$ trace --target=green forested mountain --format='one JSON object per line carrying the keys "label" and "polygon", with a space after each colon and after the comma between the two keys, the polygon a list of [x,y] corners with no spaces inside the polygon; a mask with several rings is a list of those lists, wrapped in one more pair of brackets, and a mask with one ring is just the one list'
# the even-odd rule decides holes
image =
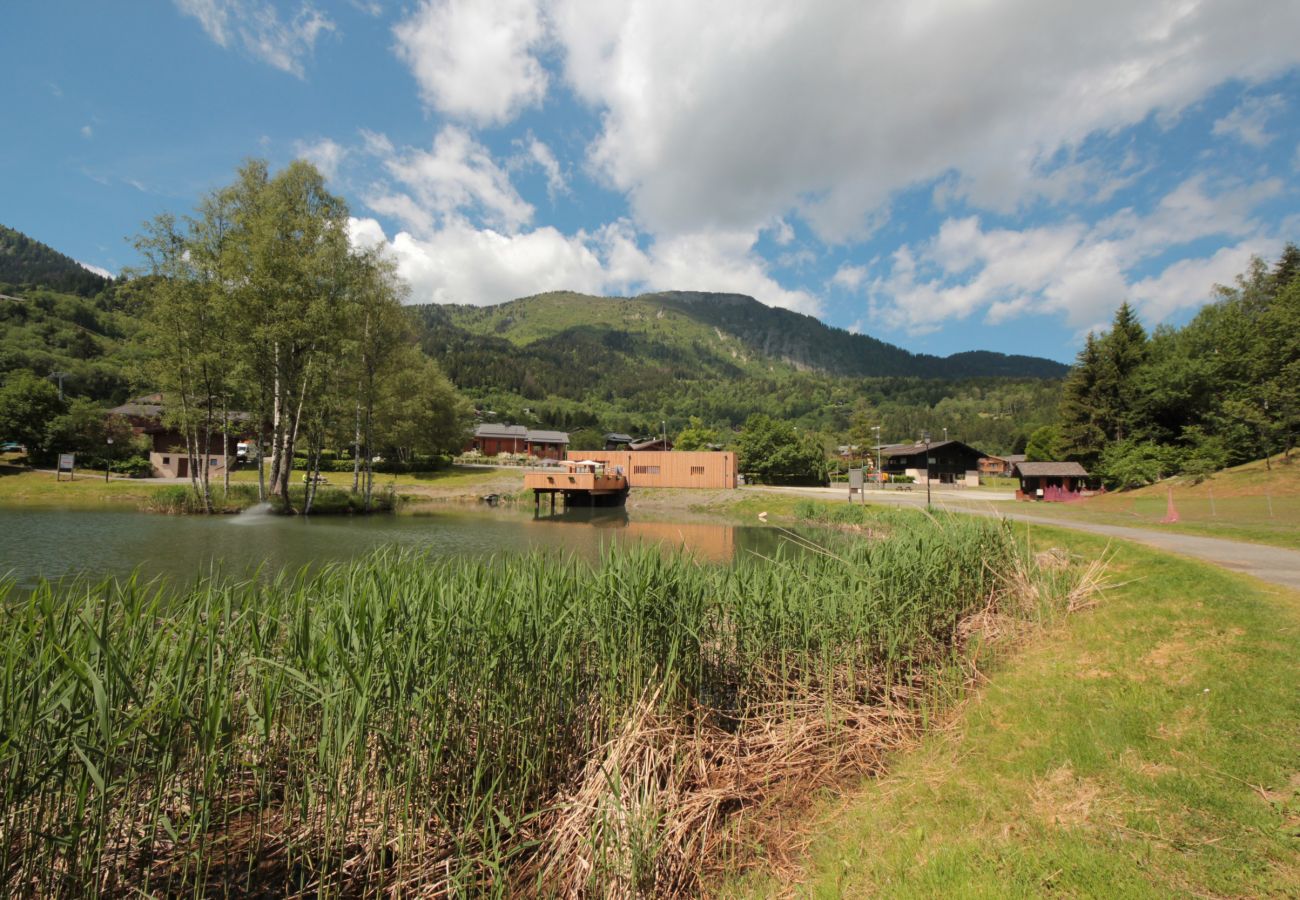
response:
{"label": "green forested mountain", "polygon": [[810,317],[766,307],[747,297],[673,292],[625,299],[552,292],[493,307],[421,306],[410,308],[424,351],[439,360],[450,377],[488,416],[576,431],[604,429],[646,434],[679,431],[693,418],[725,432],[759,412],[833,435],[847,434],[854,422],[884,422],[883,439],[909,439],[925,428],[941,429],[991,452],[1007,452],[1035,427],[1052,422],[1062,366],[1047,360],[978,353],[942,359],[915,355],[891,345],[828,327]]}
{"label": "green forested mountain", "polygon": [[62,372],[66,393],[109,403],[123,402],[130,390],[131,361],[137,355],[130,340],[139,328],[130,299],[131,289],[110,287],[93,298],[41,289],[10,287],[0,299],[0,379],[9,372],[25,369],[43,377]]}
{"label": "green forested mountain", "polygon": [[626,334],[643,346],[662,345],[666,354],[690,348],[750,372],[774,372],[783,368],[857,377],[912,377],[953,379],[987,377],[1062,378],[1068,367],[1047,359],[987,352],[965,352],[944,358],[910,352],[877,339],[828,326],[812,316],[767,306],[745,295],[676,291],[621,298],[595,297],[565,292],[543,294],[491,307],[445,306],[448,323],[474,334],[498,336],[522,347],[550,339],[559,344],[569,335]]}
{"label": "green forested mountain", "polygon": [[109,280],[88,270],[71,258],[13,229],[0,225],[0,293],[11,293],[17,287],[42,287],[59,292],[76,294],[82,297],[93,297],[108,287]]}

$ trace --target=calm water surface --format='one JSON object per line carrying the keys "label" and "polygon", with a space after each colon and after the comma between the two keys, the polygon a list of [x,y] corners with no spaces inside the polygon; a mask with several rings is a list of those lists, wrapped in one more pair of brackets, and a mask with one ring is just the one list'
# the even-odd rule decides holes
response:
{"label": "calm water surface", "polygon": [[540,549],[593,556],[611,542],[638,541],[686,547],[703,558],[724,562],[749,553],[773,554],[787,540],[778,529],[705,523],[673,523],[630,520],[624,510],[575,510],[552,519],[534,519],[514,511],[470,512],[452,511],[416,516],[333,517],[305,518],[248,514],[216,517],[168,516],[128,511],[26,509],[0,511],[0,575],[7,574],[21,587],[30,587],[42,578],[54,580],[74,575],[125,575],[138,568],[145,576],[162,576],[184,583],[215,565],[229,575],[243,575],[261,566],[274,571],[354,558],[381,546],[398,546],[442,556],[486,556]]}

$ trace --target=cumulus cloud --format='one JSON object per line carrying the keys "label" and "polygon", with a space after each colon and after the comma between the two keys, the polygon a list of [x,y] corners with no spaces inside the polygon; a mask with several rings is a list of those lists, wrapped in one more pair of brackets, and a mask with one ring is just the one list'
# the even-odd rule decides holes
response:
{"label": "cumulus cloud", "polygon": [[527,148],[529,156],[533,163],[540,168],[546,177],[548,194],[552,200],[558,195],[568,193],[569,188],[559,162],[548,145],[530,135]]}
{"label": "cumulus cloud", "polygon": [[399,273],[411,284],[411,303],[458,303],[488,305],[544,291],[562,289],[597,294],[626,294],[652,290],[687,289],[751,294],[764,303],[817,313],[817,300],[805,292],[786,290],[767,275],[764,261],[752,252],[755,236],[739,234],[683,236],[642,248],[630,222],[614,222],[593,233],[566,235],[551,226],[510,234],[475,227],[463,219],[454,218],[421,237],[402,230],[390,240],[374,218],[354,218],[348,223],[353,244],[368,247],[382,246],[396,262]]}
{"label": "cumulus cloud", "polygon": [[589,151],[592,164],[612,186],[629,194],[639,226],[659,235],[708,228],[751,230],[776,216],[797,212],[827,241],[849,240],[866,233],[897,191],[953,176],[960,195],[979,207],[1007,211],[1035,201],[1087,197],[1116,188],[1111,168],[1071,158],[1086,138],[1139,123],[1154,113],[1169,120],[1230,77],[1252,82],[1278,74],[1300,61],[1300,5],[1267,1],[1044,4],[1036,0],[992,0],[974,5],[922,0],[901,4],[719,0],[702,17],[697,3],[679,0],[555,0],[551,15],[569,83],[602,117],[602,131]]}
{"label": "cumulus cloud", "polygon": [[303,3],[291,19],[284,21],[274,5],[263,0],[173,0],[179,10],[197,20],[211,39],[223,48],[238,47],[256,59],[301,78],[305,77],[304,63],[313,54],[316,42],[322,34],[333,32],[336,27],[331,19],[308,3]]}
{"label": "cumulus cloud", "polygon": [[498,230],[513,232],[531,220],[534,210],[516,191],[506,170],[497,164],[486,147],[474,140],[468,131],[456,126],[446,126],[437,135],[430,150],[411,149],[397,150],[385,136],[371,133],[365,135],[367,150],[381,159],[385,170],[397,184],[376,185],[367,202],[375,211],[394,216],[418,234],[429,233],[449,218],[471,216]]}
{"label": "cumulus cloud", "polygon": [[[1160,322],[1178,310],[1203,303],[1213,284],[1243,270],[1251,254],[1269,255],[1278,245],[1250,215],[1253,208],[1276,193],[1280,186],[1275,180],[1209,186],[1205,175],[1196,175],[1174,188],[1144,214],[1128,208],[1091,226],[1077,220],[1028,228],[986,228],[977,216],[946,220],[933,238],[915,247],[904,245],[895,252],[886,275],[874,279],[869,288],[873,313],[890,325],[920,334],[981,313],[988,324],[998,324],[1027,313],[1058,313],[1080,330],[1105,320],[1122,299],[1131,301],[1152,321]],[[1144,277],[1134,274],[1155,264],[1168,252],[1211,236],[1238,241],[1207,258],[1191,258],[1167,265],[1158,275]]]}
{"label": "cumulus cloud", "polygon": [[314,142],[299,141],[296,145],[296,150],[299,157],[314,164],[327,179],[332,181],[338,178],[340,167],[349,154],[349,150],[328,137]]}
{"label": "cumulus cloud", "polygon": [[1273,137],[1267,130],[1268,121],[1271,117],[1285,108],[1285,102],[1282,96],[1275,94],[1262,97],[1248,97],[1225,116],[1215,121],[1211,132],[1216,136],[1225,136],[1232,137],[1252,147],[1262,148],[1272,141]]}
{"label": "cumulus cloud", "polygon": [[523,109],[540,103],[546,91],[549,76],[535,55],[547,35],[537,0],[425,0],[411,15],[393,27],[398,55],[412,71],[426,104],[442,113],[478,124],[494,124],[508,121]]}

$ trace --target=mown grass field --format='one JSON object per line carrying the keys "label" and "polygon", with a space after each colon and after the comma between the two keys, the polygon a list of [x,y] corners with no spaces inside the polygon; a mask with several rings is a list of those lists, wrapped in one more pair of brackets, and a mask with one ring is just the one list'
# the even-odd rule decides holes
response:
{"label": "mown grass field", "polygon": [[880,541],[831,536],[820,550],[723,567],[656,550],[613,551],[598,565],[551,557],[508,557],[489,562],[390,555],[269,582],[200,582],[178,589],[124,582],[67,586],[0,598],[0,796],[6,839],[0,843],[0,891],[36,895],[211,893],[217,891],[302,895],[406,892],[679,894],[692,892],[726,840],[729,817],[786,784],[795,791],[844,768],[874,768],[885,750],[932,721],[937,704],[959,690],[989,615],[1034,622],[1064,601],[1073,577],[1035,569],[1001,522],[890,511],[904,527]]}
{"label": "mown grass field", "polygon": [[[1196,485],[1182,478],[1132,491],[1111,493],[1075,503],[1034,503],[1032,513],[1061,519],[1150,528],[1300,548],[1300,454],[1288,462],[1275,456],[1270,471],[1261,460],[1223,471]],[[1180,521],[1162,525],[1171,493]]]}
{"label": "mown grass field", "polygon": [[[791,828],[810,839],[807,851],[783,859],[778,870],[733,880],[719,891],[731,895],[962,897],[1100,896],[1295,897],[1300,890],[1300,595],[1180,558],[1122,543],[1116,547],[1111,576],[1117,583],[1095,607],[1062,621],[989,673],[990,679],[943,727],[897,758],[891,773],[824,804]],[[1035,530],[1036,540],[1091,555],[1102,551],[1100,540],[1078,534]]]}

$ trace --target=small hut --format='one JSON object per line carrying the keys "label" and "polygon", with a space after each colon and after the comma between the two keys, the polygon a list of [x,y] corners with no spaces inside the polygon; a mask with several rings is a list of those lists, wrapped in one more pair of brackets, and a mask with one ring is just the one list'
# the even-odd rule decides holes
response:
{"label": "small hut", "polygon": [[1089,492],[1091,476],[1078,462],[1021,462],[1016,464],[1015,469],[1020,485],[1016,495],[1019,500],[1063,501],[1075,499]]}

